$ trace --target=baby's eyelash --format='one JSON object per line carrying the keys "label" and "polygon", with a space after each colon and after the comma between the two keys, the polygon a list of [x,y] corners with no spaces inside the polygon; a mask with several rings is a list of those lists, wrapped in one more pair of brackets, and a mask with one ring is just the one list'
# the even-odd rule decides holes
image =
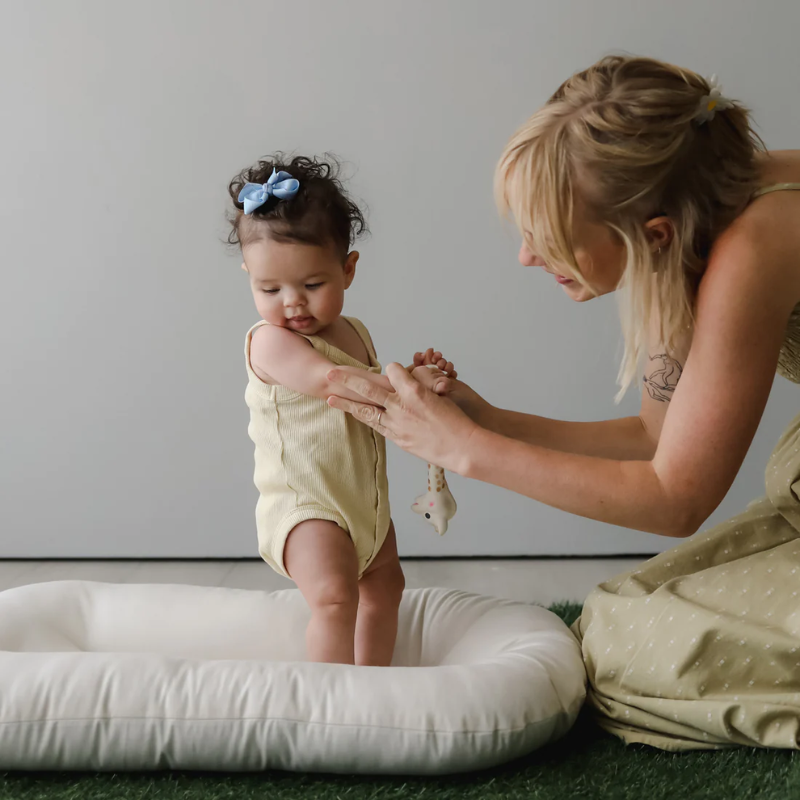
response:
{"label": "baby's eyelash", "polygon": [[[315,289],[321,287],[325,282],[317,282],[319,283],[307,284],[305,288],[310,289]],[[262,289],[261,292],[271,295],[277,294],[279,291],[279,289]]]}

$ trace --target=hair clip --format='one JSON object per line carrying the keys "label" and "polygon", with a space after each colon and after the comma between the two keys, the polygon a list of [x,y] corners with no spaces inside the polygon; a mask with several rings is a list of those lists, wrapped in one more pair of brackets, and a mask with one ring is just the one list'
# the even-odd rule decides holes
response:
{"label": "hair clip", "polygon": [[299,189],[299,181],[286,172],[273,169],[273,173],[265,184],[260,184],[247,182],[239,193],[238,201],[244,203],[244,214],[250,214],[256,209],[266,203],[269,197],[273,196],[279,199],[289,199],[295,196]]}
{"label": "hair clip", "polygon": [[733,106],[733,101],[727,98],[722,95],[722,88],[718,81],[717,76],[713,75],[708,81],[710,89],[709,94],[703,96],[699,102],[699,106],[694,118],[700,125],[713,119],[717,111],[723,111]]}

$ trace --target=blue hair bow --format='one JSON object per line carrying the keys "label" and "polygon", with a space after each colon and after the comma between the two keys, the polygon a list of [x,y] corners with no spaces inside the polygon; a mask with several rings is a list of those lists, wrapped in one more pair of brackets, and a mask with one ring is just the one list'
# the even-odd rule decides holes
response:
{"label": "blue hair bow", "polygon": [[295,196],[299,189],[299,181],[286,172],[274,170],[266,183],[260,184],[247,182],[239,193],[238,200],[244,204],[244,214],[250,214],[265,203],[271,195],[279,199],[288,199]]}

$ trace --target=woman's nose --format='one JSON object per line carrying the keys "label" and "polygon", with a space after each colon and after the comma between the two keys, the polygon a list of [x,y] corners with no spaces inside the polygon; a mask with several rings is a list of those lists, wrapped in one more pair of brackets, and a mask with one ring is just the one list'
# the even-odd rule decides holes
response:
{"label": "woman's nose", "polygon": [[546,268],[546,262],[539,256],[533,253],[527,246],[523,244],[520,249],[518,256],[518,261],[522,266],[535,267],[541,267]]}
{"label": "woman's nose", "polygon": [[529,250],[527,246],[523,244],[519,250],[518,259],[519,263],[523,266],[534,266],[535,258],[534,254]]}

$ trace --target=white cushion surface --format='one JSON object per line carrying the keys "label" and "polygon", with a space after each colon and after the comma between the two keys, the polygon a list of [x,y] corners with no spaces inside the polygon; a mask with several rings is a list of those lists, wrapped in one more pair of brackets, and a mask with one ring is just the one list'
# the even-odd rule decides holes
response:
{"label": "white cushion surface", "polygon": [[585,674],[578,643],[560,619],[544,608],[443,589],[407,590],[402,601],[396,653],[391,668],[368,668],[303,662],[308,608],[297,589],[269,592],[180,585],[138,585],[59,580],[0,591],[0,769],[152,770],[166,768],[233,771],[274,769],[341,773],[444,774],[485,768],[525,754],[563,735],[572,726],[585,696]]}

